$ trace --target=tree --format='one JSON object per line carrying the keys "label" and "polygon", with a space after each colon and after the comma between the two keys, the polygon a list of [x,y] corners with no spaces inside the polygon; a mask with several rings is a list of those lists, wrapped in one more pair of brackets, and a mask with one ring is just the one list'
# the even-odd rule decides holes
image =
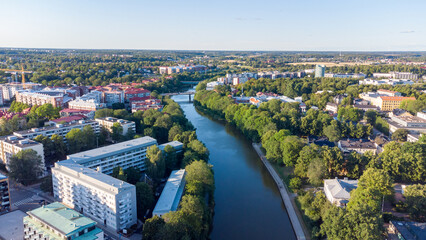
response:
{"label": "tree", "polygon": [[294,171],[296,175],[303,178],[307,177],[307,175],[308,167],[311,161],[316,158],[319,158],[320,154],[320,147],[314,144],[304,146],[300,152],[299,153],[299,157],[297,160],[296,166]]}
{"label": "tree", "polygon": [[411,218],[416,221],[424,222],[426,219],[426,185],[422,184],[415,184],[413,185],[407,186],[404,191],[404,195],[406,199],[405,203],[407,207],[407,211],[409,212]]}
{"label": "tree", "polygon": [[122,168],[120,166],[119,172],[117,178],[118,179],[122,181],[127,182],[127,176]]}
{"label": "tree", "polygon": [[95,118],[99,118],[112,117],[114,116],[114,110],[107,108],[103,108],[105,109],[100,109],[95,112]]}
{"label": "tree", "polygon": [[206,160],[207,161],[209,156],[209,152],[208,150],[203,143],[198,140],[194,139],[196,140],[192,140],[188,145],[187,148],[191,149],[194,153],[196,153],[198,159]]}
{"label": "tree", "polygon": [[130,167],[126,169],[125,168],[124,173],[127,177],[127,182],[131,184],[136,184],[140,179],[142,175],[140,171],[140,170],[137,169],[133,167]]}
{"label": "tree", "polygon": [[142,235],[143,233],[143,239],[146,240],[160,240],[161,238],[159,234],[164,227],[165,226],[165,222],[163,218],[157,216],[153,216],[153,217],[149,219],[144,223],[143,228]]}
{"label": "tree", "polygon": [[323,129],[324,133],[324,134],[329,140],[330,141],[335,142],[339,141],[341,137],[341,133],[339,128],[335,126],[331,125],[330,125]]}
{"label": "tree", "polygon": [[191,165],[186,166],[185,171],[186,169],[186,176],[187,186],[189,185],[199,184],[203,184],[203,192],[209,191],[213,191],[214,187],[214,179],[212,170],[210,165],[203,161],[195,161],[190,164]]}
{"label": "tree", "polygon": [[85,138],[84,134],[80,129],[76,128],[75,128],[68,132],[65,137],[67,140],[69,148],[69,152],[72,153],[80,152],[85,146]]}
{"label": "tree", "polygon": [[149,161],[146,161],[146,171],[147,175],[156,181],[157,181],[164,177],[165,173],[165,161],[163,153],[156,145],[155,145],[148,148],[146,155]]}
{"label": "tree", "polygon": [[51,137],[52,143],[55,150],[54,153],[54,160],[63,160],[66,158],[67,148],[66,143],[65,145],[64,139],[63,137],[56,134],[53,134]]}
{"label": "tree", "polygon": [[307,176],[309,180],[309,182],[315,186],[320,186],[323,182],[323,180],[326,176],[327,172],[327,168],[323,160],[319,158],[314,158],[310,163],[308,167]]}
{"label": "tree", "polygon": [[281,144],[281,148],[283,159],[283,163],[287,166],[294,166],[296,163],[299,156],[299,152],[303,149],[304,144],[300,138],[296,136],[287,136]]}
{"label": "tree", "polygon": [[289,185],[290,189],[296,190],[296,191],[300,189],[302,186],[302,180],[298,177],[295,177],[291,178]]}
{"label": "tree", "polygon": [[42,181],[40,185],[40,189],[45,192],[52,194],[53,192],[52,176],[50,175],[46,177],[45,177]]}
{"label": "tree", "polygon": [[9,176],[17,181],[23,183],[21,184],[28,185],[34,183],[43,172],[42,160],[41,156],[37,154],[37,152],[32,149],[26,149],[19,152],[11,157],[9,163],[9,170],[10,174]]}
{"label": "tree", "polygon": [[145,215],[148,209],[152,208],[155,202],[155,200],[153,192],[150,186],[147,184],[143,182],[139,182],[135,185],[136,189],[137,207],[138,212],[138,216],[142,219]]}
{"label": "tree", "polygon": [[166,145],[165,149],[164,147],[165,159],[166,168],[169,172],[170,171],[176,168],[178,163],[177,154],[176,156],[176,151],[172,146],[168,145]]}
{"label": "tree", "polygon": [[365,112],[364,117],[368,124],[373,125],[375,124],[377,116],[377,112],[373,110],[369,110]]}
{"label": "tree", "polygon": [[96,146],[97,137],[93,129],[90,125],[87,125],[83,127],[83,129],[82,133],[84,137],[83,139],[84,149],[87,150],[95,148]]}
{"label": "tree", "polygon": [[392,135],[392,140],[403,142],[407,141],[408,130],[406,129],[397,129]]}
{"label": "tree", "polygon": [[121,141],[121,140],[123,137],[123,128],[120,124],[121,123],[114,123],[112,127],[112,132],[111,136],[113,140],[117,142]]}

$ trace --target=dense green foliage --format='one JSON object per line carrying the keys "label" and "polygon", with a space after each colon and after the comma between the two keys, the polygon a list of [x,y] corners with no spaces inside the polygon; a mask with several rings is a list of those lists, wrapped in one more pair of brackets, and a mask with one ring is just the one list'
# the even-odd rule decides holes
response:
{"label": "dense green foliage", "polygon": [[18,152],[16,155],[11,156],[9,164],[9,176],[16,181],[21,183],[27,185],[34,183],[43,172],[42,163],[42,157],[36,153],[33,149],[27,149]]}

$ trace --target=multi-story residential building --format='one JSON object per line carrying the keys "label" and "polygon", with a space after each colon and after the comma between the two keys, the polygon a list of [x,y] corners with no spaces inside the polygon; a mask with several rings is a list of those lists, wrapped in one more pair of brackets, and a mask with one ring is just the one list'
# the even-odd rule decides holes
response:
{"label": "multi-story residential building", "polygon": [[159,67],[159,73],[162,74],[169,74],[185,72],[205,72],[207,71],[207,67],[203,65],[177,65],[179,66],[165,67]]}
{"label": "multi-story residential building", "polygon": [[116,91],[110,90],[112,91],[106,91],[102,92],[102,98],[104,103],[106,103],[107,107],[111,107],[114,103],[124,103],[124,92],[120,90],[114,90]]}
{"label": "multi-story residential building", "polygon": [[218,78],[218,80],[217,81],[222,83],[225,84],[231,84],[236,85],[241,84],[247,81],[252,78],[257,79],[257,73],[245,72],[244,73],[238,74],[226,74],[226,76],[224,77]]}
{"label": "multi-story residential building", "polygon": [[3,106],[4,105],[4,101],[2,88],[0,85],[0,106]]}
{"label": "multi-story residential building", "polygon": [[381,96],[386,96],[397,97],[401,96],[401,92],[400,94],[399,92],[385,89],[380,89],[376,91],[378,92],[377,93]]}
{"label": "multi-story residential building", "polygon": [[135,126],[135,122],[127,120],[115,118],[113,117],[106,117],[104,118],[96,118],[95,121],[96,121],[100,124],[99,125],[104,127],[110,131],[111,132],[112,132],[112,128],[115,123],[118,123],[123,129],[123,135],[126,135],[129,130],[133,131],[134,134],[136,130]]}
{"label": "multi-story residential building", "polygon": [[178,141],[171,141],[173,142],[169,142],[164,144],[158,145],[158,148],[163,151],[164,151],[164,150],[166,146],[170,146],[173,147],[176,152],[179,152],[183,151],[183,143],[182,143]]}
{"label": "multi-story residential building", "polygon": [[373,77],[376,78],[387,78],[400,79],[404,79],[417,80],[418,78],[418,74],[414,74],[409,72],[391,72],[387,73],[373,73]]}
{"label": "multi-story residential building", "polygon": [[9,211],[11,203],[10,202],[9,181],[8,177],[2,174],[0,174],[0,213],[1,213],[5,211]]}
{"label": "multi-story residential building", "polygon": [[126,101],[130,102],[131,101],[136,98],[136,99],[138,98],[149,97],[151,93],[150,91],[142,88],[127,88],[124,93],[125,95],[124,97]]}
{"label": "multi-story residential building", "polygon": [[334,73],[326,73],[325,72],[324,77],[335,78],[364,78],[368,75],[362,73],[358,73],[354,74],[350,73],[343,74],[337,73],[338,74]]}
{"label": "multi-story residential building", "polygon": [[344,140],[341,140],[338,142],[338,146],[341,150],[342,152],[347,153],[354,151],[358,153],[363,154],[367,152],[371,152],[374,154],[378,153],[377,152],[377,147],[376,143],[367,139],[348,139]]}
{"label": "multi-story residential building", "polygon": [[51,95],[47,93],[40,92],[36,92],[25,90],[21,90],[16,93],[16,102],[19,102],[27,104],[32,106],[35,105],[41,106],[41,105],[50,103],[51,104],[55,107],[63,107],[64,99],[64,95],[63,93],[53,94]]}
{"label": "multi-story residential building", "polygon": [[163,109],[163,105],[161,105],[161,100],[152,98],[149,98],[151,99],[147,99],[138,101],[132,101],[131,104],[131,109],[132,113],[139,111],[145,111],[149,109],[153,109],[161,111]]}
{"label": "multi-story residential building", "polygon": [[135,186],[84,166],[77,163],[73,163],[66,160],[65,161],[57,162],[52,170],[53,193],[55,198],[61,201],[65,204],[86,215],[100,223],[106,227],[118,231],[129,228],[137,223],[137,214],[136,193]]}
{"label": "multi-story residential building", "polygon": [[105,108],[108,106],[104,103],[96,102],[96,100],[92,99],[85,100],[81,99],[77,99],[72,101],[71,100],[68,104],[68,107],[71,109],[83,110],[92,111],[96,111],[103,108]]}
{"label": "multi-story residential building", "polygon": [[94,119],[95,111],[86,110],[82,110],[74,109],[67,108],[60,111],[60,116],[62,117],[66,117],[78,115],[82,115],[87,117],[89,119]]}
{"label": "multi-story residential building", "polygon": [[181,170],[176,170],[171,173],[164,188],[158,201],[153,211],[153,216],[157,215],[161,217],[163,215],[171,211],[176,211],[180,202],[184,190],[185,184],[185,169],[179,169]]}
{"label": "multi-story residential building", "polygon": [[367,79],[369,78],[362,80],[359,81],[359,85],[389,85],[393,86],[400,85],[406,85],[404,84],[412,85],[414,82],[411,80],[404,79],[406,80],[398,79],[378,79],[380,80],[372,79]]}
{"label": "multi-story residential building", "polygon": [[12,156],[23,150],[31,149],[35,151],[39,155],[41,156],[41,161],[40,165],[43,170],[45,170],[44,153],[43,145],[40,143],[31,140],[27,138],[12,135],[0,137],[0,157],[3,162],[9,171],[9,163]]}
{"label": "multi-story residential building", "polygon": [[104,240],[104,234],[102,230],[96,227],[96,222],[58,202],[55,202],[48,205],[37,208],[26,213],[29,215],[23,218],[24,230],[24,240],[57,240],[61,239],[70,240]]}
{"label": "multi-story residential building", "polygon": [[331,203],[337,206],[342,207],[346,206],[349,201],[350,197],[350,192],[355,189],[356,189],[358,184],[358,180],[348,180],[347,178],[343,179],[337,179],[337,177],[334,179],[325,179],[324,182],[324,191],[327,198]]}
{"label": "multi-story residential building", "polygon": [[382,111],[393,111],[393,110],[398,108],[402,101],[407,100],[415,100],[415,98],[413,97],[403,97],[402,98],[401,93],[384,89],[380,89],[376,92],[372,92],[362,93],[360,94],[360,98],[367,101],[373,105],[377,107]]}
{"label": "multi-story residential building", "polygon": [[325,75],[325,65],[316,65],[315,72],[315,76],[316,78],[320,77],[324,77]]}
{"label": "multi-story residential building", "polygon": [[38,128],[33,128],[29,130],[19,131],[13,133],[15,136],[25,138],[33,139],[39,135],[50,137],[54,134],[64,137],[69,132],[73,129],[77,128],[78,129],[83,130],[84,127],[88,125],[91,126],[95,133],[99,133],[100,130],[99,123],[93,120],[81,120],[77,122],[72,122],[64,124],[53,123],[51,123],[55,125],[51,126]]}
{"label": "multi-story residential building", "polygon": [[286,72],[272,71],[268,71],[266,72],[258,72],[257,74],[258,78],[268,78],[272,79],[283,78],[300,78],[305,76],[306,74],[306,72],[305,71],[293,72]]}
{"label": "multi-story residential building", "polygon": [[136,168],[142,171],[145,169],[146,152],[148,147],[155,145],[158,145],[156,139],[147,136],[122,142],[104,147],[94,149],[78,153],[67,156],[67,160],[61,161],[65,163],[75,163],[85,167],[95,169],[99,168],[102,173],[108,174],[112,174],[113,170],[117,165],[125,169],[132,167]]}
{"label": "multi-story residential building", "polygon": [[378,109],[378,107],[373,105],[368,105],[358,104],[354,104],[353,107],[364,111],[365,113],[365,111],[372,110],[377,111]]}

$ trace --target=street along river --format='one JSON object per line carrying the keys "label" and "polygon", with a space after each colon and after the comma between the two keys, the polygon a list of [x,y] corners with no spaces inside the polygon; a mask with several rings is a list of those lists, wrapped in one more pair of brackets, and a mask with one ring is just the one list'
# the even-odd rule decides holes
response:
{"label": "street along river", "polygon": [[276,184],[262,163],[251,144],[237,129],[222,122],[213,119],[196,111],[192,103],[188,103],[188,95],[180,95],[171,97],[179,103],[184,111],[186,116],[195,127],[199,139],[205,143],[210,152],[210,162],[213,166],[215,179],[215,211],[211,240],[244,239],[263,239],[267,240],[280,239],[292,240],[296,238]]}

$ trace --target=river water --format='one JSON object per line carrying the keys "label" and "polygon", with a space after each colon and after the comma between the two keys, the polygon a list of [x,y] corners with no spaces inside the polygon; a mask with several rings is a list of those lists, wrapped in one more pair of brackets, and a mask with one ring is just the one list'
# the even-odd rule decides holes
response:
{"label": "river water", "polygon": [[252,147],[251,143],[235,128],[210,118],[197,112],[192,103],[188,103],[188,96],[174,96],[173,99],[180,104],[186,116],[196,128],[198,138],[205,143],[210,152],[210,162],[213,166],[215,179],[215,211],[211,240],[223,240],[263,239],[267,240],[280,239],[296,239],[288,216],[274,181]]}

